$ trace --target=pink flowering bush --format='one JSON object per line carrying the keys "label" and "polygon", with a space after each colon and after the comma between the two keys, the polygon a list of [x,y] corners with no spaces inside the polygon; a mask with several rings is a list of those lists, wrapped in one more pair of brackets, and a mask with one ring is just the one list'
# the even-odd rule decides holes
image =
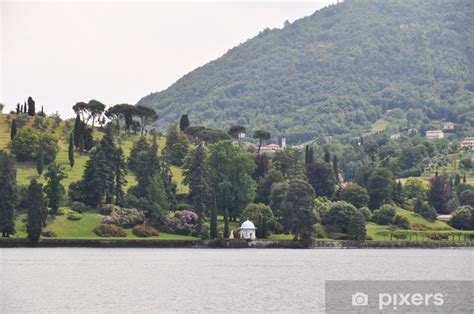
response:
{"label": "pink flowering bush", "polygon": [[197,235],[197,228],[198,216],[195,212],[188,210],[181,210],[183,211],[178,211],[173,214],[175,215],[164,217],[160,228],[163,232],[176,234],[187,235]]}
{"label": "pink flowering bush", "polygon": [[175,217],[180,219],[179,220],[183,223],[190,224],[197,224],[198,220],[198,216],[195,212],[188,210],[181,210],[183,211],[178,211],[175,213]]}

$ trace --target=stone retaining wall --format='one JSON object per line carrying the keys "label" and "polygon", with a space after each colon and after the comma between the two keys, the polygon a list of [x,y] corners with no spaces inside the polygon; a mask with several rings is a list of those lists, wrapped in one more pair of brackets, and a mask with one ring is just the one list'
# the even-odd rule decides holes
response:
{"label": "stone retaining wall", "polygon": [[[423,241],[366,241],[362,242],[356,241],[325,241],[319,240],[312,243],[309,247],[304,243],[299,241],[283,240],[257,240],[251,241],[239,239],[235,239],[193,240],[162,240],[130,239],[42,239],[37,247],[85,247],[108,248],[296,248],[303,248],[326,249],[330,248],[339,249],[358,249],[379,248],[383,249],[424,248],[428,249],[443,248],[474,248],[474,242]],[[27,239],[15,239],[0,239],[0,248],[17,247],[30,247]]]}

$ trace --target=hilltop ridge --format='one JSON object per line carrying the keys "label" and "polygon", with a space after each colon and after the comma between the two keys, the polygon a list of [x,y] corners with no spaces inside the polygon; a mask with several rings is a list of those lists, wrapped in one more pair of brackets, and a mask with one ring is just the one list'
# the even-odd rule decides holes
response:
{"label": "hilltop ridge", "polygon": [[193,123],[224,129],[238,122],[251,130],[268,129],[275,137],[287,136],[289,143],[298,143],[329,135],[355,136],[370,129],[371,124],[379,118],[387,108],[420,109],[428,119],[446,120],[461,123],[473,123],[474,69],[474,3],[466,0],[431,1],[384,1],[354,0],[327,7],[280,29],[266,29],[250,40],[229,50],[225,55],[185,75],[166,90],[143,97],[138,103],[156,109],[160,117],[156,125],[163,127],[177,120],[182,113],[188,114]]}

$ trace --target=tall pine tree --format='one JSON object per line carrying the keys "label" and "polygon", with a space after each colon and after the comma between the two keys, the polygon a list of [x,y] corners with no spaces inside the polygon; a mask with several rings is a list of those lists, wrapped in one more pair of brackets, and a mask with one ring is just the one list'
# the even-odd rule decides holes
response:
{"label": "tall pine tree", "polygon": [[183,183],[189,185],[190,191],[189,195],[198,216],[201,224],[206,214],[206,210],[210,204],[209,201],[211,198],[211,186],[208,166],[206,162],[206,154],[204,145],[200,144],[190,154],[186,159],[184,165],[184,178]]}
{"label": "tall pine tree", "polygon": [[69,139],[68,156],[70,167],[73,168],[74,166],[75,161],[74,150],[74,140],[73,133],[71,133]]}
{"label": "tall pine tree", "polygon": [[16,171],[15,162],[12,156],[4,151],[0,150],[0,226],[0,232],[2,233],[2,237],[9,237],[10,235],[15,233],[15,208],[17,201]]}
{"label": "tall pine tree", "polygon": [[188,116],[185,114],[184,113],[181,117],[180,122],[180,130],[184,132],[186,129],[187,128],[188,128],[190,124]]}
{"label": "tall pine tree", "polygon": [[44,154],[42,146],[40,145],[38,148],[37,154],[36,157],[36,167],[38,175],[42,175],[44,168]]}
{"label": "tall pine tree", "polygon": [[16,120],[15,118],[12,122],[11,128],[11,132],[10,136],[11,140],[13,140],[17,133],[17,129]]}
{"label": "tall pine tree", "polygon": [[63,186],[61,184],[62,180],[67,177],[63,169],[60,165],[56,163],[49,164],[45,177],[48,180],[45,189],[49,205],[51,209],[51,215],[57,215],[61,199],[61,195],[63,194],[64,190]]}
{"label": "tall pine tree", "polygon": [[27,236],[29,240],[32,245],[37,245],[40,239],[42,229],[43,221],[43,214],[45,210],[46,206],[42,189],[42,185],[37,182],[36,179],[32,179],[28,188],[28,197],[27,202],[28,206],[27,225]]}

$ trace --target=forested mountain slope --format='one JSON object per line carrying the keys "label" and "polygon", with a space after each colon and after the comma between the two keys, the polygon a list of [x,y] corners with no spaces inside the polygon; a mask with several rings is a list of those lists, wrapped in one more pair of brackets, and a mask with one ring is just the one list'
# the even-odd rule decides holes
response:
{"label": "forested mountain slope", "polygon": [[382,1],[352,0],[325,8],[280,29],[266,29],[257,36],[230,50],[223,56],[187,74],[166,90],[148,95],[140,100],[139,104],[155,108],[160,116],[158,126],[162,128],[178,119],[182,113],[188,114],[193,124],[201,123],[212,127],[226,129],[232,124],[239,123],[247,126],[249,130],[267,129],[275,136],[286,135],[290,143],[301,142],[326,135],[342,134],[346,138],[363,132],[387,109],[399,107],[403,109],[420,108],[427,119],[448,120],[458,123],[474,125],[474,2],[470,0],[386,0]]}

